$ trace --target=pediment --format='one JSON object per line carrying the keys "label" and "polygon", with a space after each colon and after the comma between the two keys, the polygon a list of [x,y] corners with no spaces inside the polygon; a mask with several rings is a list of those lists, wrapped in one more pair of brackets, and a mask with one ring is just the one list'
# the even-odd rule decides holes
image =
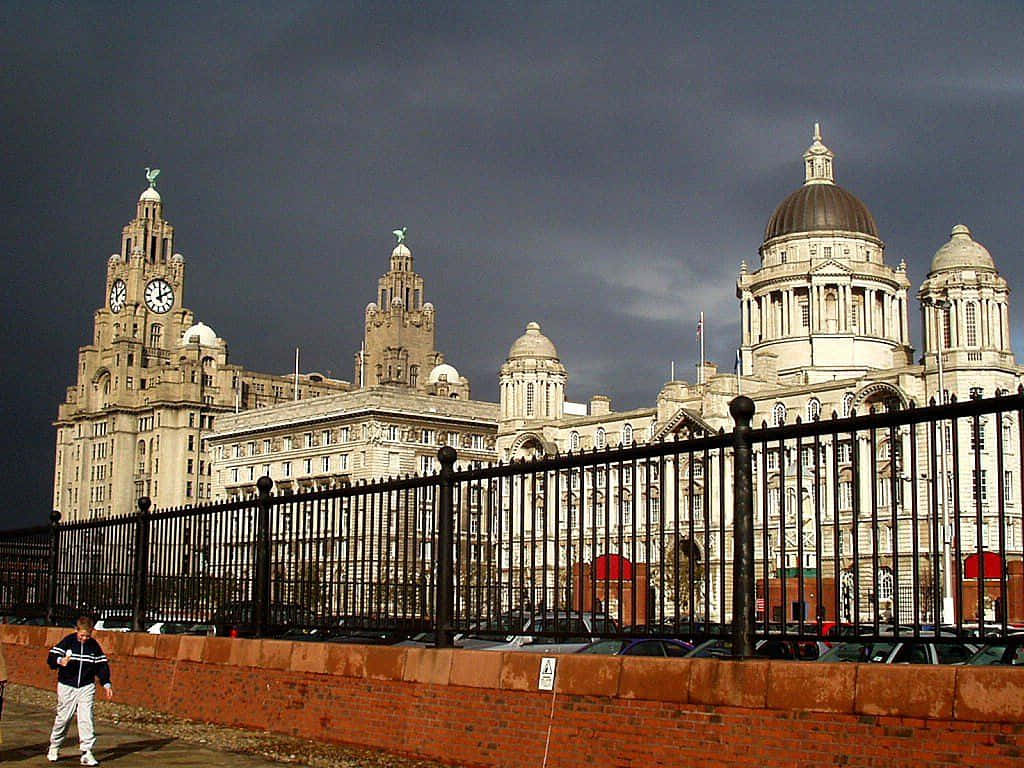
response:
{"label": "pediment", "polygon": [[818,265],[811,270],[808,275],[815,276],[819,275],[834,276],[846,276],[854,274],[852,268],[847,265],[832,259]]}
{"label": "pediment", "polygon": [[685,408],[681,408],[658,429],[653,437],[654,442],[670,434],[677,434],[688,431],[692,434],[696,432],[703,432],[707,434],[714,434],[716,430],[701,418],[700,414],[693,410]]}

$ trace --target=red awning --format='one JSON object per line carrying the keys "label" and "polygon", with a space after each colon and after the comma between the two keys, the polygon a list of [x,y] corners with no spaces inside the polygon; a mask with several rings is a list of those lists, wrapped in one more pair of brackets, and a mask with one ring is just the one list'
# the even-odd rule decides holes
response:
{"label": "red awning", "polygon": [[980,554],[973,554],[964,559],[963,579],[978,579],[982,574],[982,562],[983,566],[985,579],[1000,579],[1003,574],[1003,562],[1000,556],[992,552],[984,552]]}
{"label": "red awning", "polygon": [[625,580],[632,579],[632,563],[628,560],[620,555],[616,554],[606,554],[596,558],[594,566],[594,578],[597,580],[609,580],[621,578]]}

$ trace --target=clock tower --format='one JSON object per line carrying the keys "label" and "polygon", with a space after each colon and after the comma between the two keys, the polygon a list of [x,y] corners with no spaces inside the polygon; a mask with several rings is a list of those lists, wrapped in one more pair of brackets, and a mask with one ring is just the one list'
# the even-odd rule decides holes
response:
{"label": "clock tower", "polygon": [[135,218],[121,231],[120,251],[108,257],[103,305],[95,311],[91,343],[79,348],[75,385],[68,387],[54,424],[57,430],[54,482],[54,507],[68,522],[134,513],[140,496],[149,496],[157,508],[197,504],[210,498],[211,476],[203,439],[212,431],[216,415],[279,402],[347,390],[350,384],[314,373],[299,376],[258,373],[228,362],[228,346],[207,324],[195,322],[192,311],[183,306],[185,259],[174,250],[174,227],[164,219],[162,199],[155,186],[159,171],[146,169],[149,185],[138,199]]}

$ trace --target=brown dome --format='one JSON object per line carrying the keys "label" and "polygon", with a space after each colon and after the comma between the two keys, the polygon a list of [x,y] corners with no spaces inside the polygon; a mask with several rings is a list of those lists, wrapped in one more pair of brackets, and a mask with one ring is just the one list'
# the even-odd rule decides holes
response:
{"label": "brown dome", "polygon": [[879,239],[877,228],[872,215],[860,200],[840,186],[830,183],[810,183],[792,193],[779,205],[767,224],[764,240],[795,233],[822,231],[843,231],[864,234]]}

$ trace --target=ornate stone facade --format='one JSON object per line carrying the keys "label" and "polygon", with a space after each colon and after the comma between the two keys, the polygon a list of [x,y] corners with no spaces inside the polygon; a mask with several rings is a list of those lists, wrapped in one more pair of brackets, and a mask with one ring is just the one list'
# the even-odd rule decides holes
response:
{"label": "ornate stone facade", "polygon": [[95,312],[92,342],[79,349],[76,385],[69,387],[54,423],[57,431],[53,496],[55,509],[69,521],[126,514],[136,510],[136,499],[147,494],[162,508],[198,503],[212,497],[211,476],[204,441],[219,414],[348,390],[349,383],[315,374],[284,376],[252,372],[229,362],[227,344],[203,323],[197,323],[184,302],[186,260],[174,250],[174,228],[163,216],[162,198],[152,184],[138,199],[136,217],[123,229],[120,250],[108,259],[103,306]]}

